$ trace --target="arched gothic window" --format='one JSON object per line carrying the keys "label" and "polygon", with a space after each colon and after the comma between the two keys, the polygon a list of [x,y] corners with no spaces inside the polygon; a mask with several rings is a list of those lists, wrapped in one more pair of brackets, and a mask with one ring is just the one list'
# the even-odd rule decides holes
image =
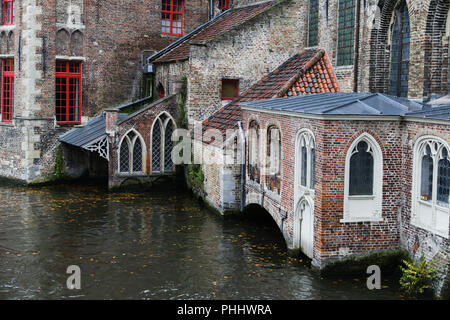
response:
{"label": "arched gothic window", "polygon": [[394,12],[394,22],[392,27],[391,48],[390,82],[389,94],[401,97],[408,97],[408,91],[409,70],[410,50],[410,25],[408,9],[405,1],[403,1]]}
{"label": "arched gothic window", "polygon": [[417,141],[415,148],[414,159],[413,194],[413,211],[412,222],[420,227],[448,238],[449,219],[450,175],[450,157],[448,144],[443,140],[438,137],[427,136]]}
{"label": "arched gothic window", "polygon": [[259,126],[256,121],[251,121],[249,128],[248,151],[248,171],[250,179],[258,183],[260,182],[260,151],[259,153],[260,139]]}
{"label": "arched gothic window", "polygon": [[268,158],[267,165],[267,175],[266,180],[267,188],[270,190],[280,194],[281,176],[281,137],[280,130],[276,126],[272,126],[268,128],[267,137],[267,154]]}
{"label": "arched gothic window", "polygon": [[119,173],[143,173],[145,168],[145,149],[142,138],[136,131],[132,130],[124,136],[120,144],[119,149]]}
{"label": "arched gothic window", "polygon": [[383,171],[383,160],[381,148],[376,140],[371,135],[364,133],[353,142],[347,153],[345,168],[344,195],[344,219],[340,222],[378,221],[382,221],[382,193]]}
{"label": "arched gothic window", "polygon": [[172,135],[176,127],[174,120],[166,113],[164,112],[157,117],[154,122],[151,135],[152,151],[152,172],[170,172],[174,170],[174,166],[172,156],[173,146]]}
{"label": "arched gothic window", "polygon": [[300,187],[309,189],[314,191],[315,181],[315,143],[314,138],[311,132],[307,131],[303,131],[297,136],[296,151],[296,162],[298,163],[297,168],[296,180]]}

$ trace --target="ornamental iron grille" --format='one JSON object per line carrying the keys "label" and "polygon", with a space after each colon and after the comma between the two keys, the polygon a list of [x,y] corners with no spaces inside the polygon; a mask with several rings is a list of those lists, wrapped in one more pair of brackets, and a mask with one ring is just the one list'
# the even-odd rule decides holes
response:
{"label": "ornamental iron grille", "polygon": [[174,145],[172,139],[172,135],[176,127],[175,123],[172,118],[165,113],[163,113],[155,119],[154,124],[152,130],[152,172],[170,172],[174,170],[174,166],[172,156],[172,151]]}
{"label": "ornamental iron grille", "polygon": [[449,207],[450,185],[450,160],[448,147],[444,145],[441,141],[435,140],[427,140],[418,148],[421,155],[420,162],[421,160],[420,168],[421,172],[420,177],[420,199],[429,203],[435,203],[441,207]]}
{"label": "ornamental iron grille", "polygon": [[310,0],[309,3],[309,20],[308,41],[308,46],[313,47],[311,46],[316,46],[318,45],[318,41],[319,11],[319,0]]}
{"label": "ornamental iron grille", "polygon": [[373,151],[370,145],[365,141],[360,141],[354,149],[351,156],[350,161],[350,175],[349,194],[350,196],[359,195],[373,195],[374,169],[374,162]]}
{"label": "ornamental iron grille", "polygon": [[314,138],[310,132],[304,132],[299,136],[298,153],[299,151],[298,157],[300,165],[300,171],[299,182],[301,186],[310,189],[314,189],[315,181],[315,145]]}
{"label": "ornamental iron grille", "polygon": [[392,32],[391,55],[390,82],[390,87],[389,94],[401,97],[408,97],[408,91],[409,70],[410,50],[410,23],[408,9],[405,1],[394,11],[394,22]]}
{"label": "ornamental iron grille", "polygon": [[91,152],[97,153],[103,158],[109,161],[109,144],[107,136],[104,136],[100,138],[83,146],[83,148]]}
{"label": "ornamental iron grille", "polygon": [[337,57],[337,66],[353,65],[354,57],[354,33],[355,20],[356,0],[339,0],[338,27],[338,34]]}
{"label": "ornamental iron grille", "polygon": [[141,136],[134,131],[130,131],[122,140],[121,144],[119,148],[119,173],[144,173],[144,163],[143,158],[144,150]]}

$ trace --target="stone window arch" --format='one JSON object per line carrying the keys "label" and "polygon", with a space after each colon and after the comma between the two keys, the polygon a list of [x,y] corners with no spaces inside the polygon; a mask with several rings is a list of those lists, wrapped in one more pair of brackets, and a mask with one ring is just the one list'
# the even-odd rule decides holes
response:
{"label": "stone window arch", "polygon": [[72,56],[83,56],[83,52],[84,42],[83,34],[81,31],[77,30],[72,33],[72,34],[70,38],[70,52]]}
{"label": "stone window arch", "polygon": [[62,56],[69,56],[70,54],[70,36],[68,31],[64,29],[62,29],[57,32],[56,39],[56,54]]}
{"label": "stone window arch", "polygon": [[260,182],[260,129],[259,124],[255,121],[251,121],[249,126],[248,149],[248,173],[250,180],[254,181],[258,183]]}
{"label": "stone window arch", "polygon": [[449,83],[449,53],[450,31],[450,18],[449,14],[450,4],[450,0],[431,0],[428,11],[426,31],[425,41],[424,70],[424,96],[427,97],[439,95],[447,95]]}
{"label": "stone window arch", "polygon": [[382,192],[383,170],[383,158],[381,149],[376,139],[367,133],[364,133],[354,140],[347,152],[345,167],[344,194],[344,219],[340,222],[382,221]]}
{"label": "stone window arch", "polygon": [[401,96],[407,96],[409,88],[408,84],[409,80],[409,61],[410,35],[409,12],[406,0],[399,0],[397,1],[387,1],[379,2],[379,7],[376,12],[380,12],[378,27],[372,29],[370,38],[370,65],[369,69],[371,76],[369,80],[369,88],[371,92],[376,92],[396,95]]}
{"label": "stone window arch", "polygon": [[166,111],[157,116],[153,123],[151,133],[151,138],[152,172],[171,172],[174,170],[174,166],[172,157],[173,145],[172,135],[176,127],[175,121],[173,119]]}
{"label": "stone window arch", "polygon": [[417,140],[414,148],[412,204],[412,223],[422,228],[447,238],[449,237],[448,231],[449,227],[450,167],[450,149],[447,142],[439,137],[431,136],[425,136]]}
{"label": "stone window arch", "polygon": [[268,128],[267,133],[267,164],[266,185],[268,189],[279,194],[281,190],[281,134],[280,130],[277,126],[273,125]]}
{"label": "stone window arch", "polygon": [[145,153],[145,144],[143,139],[141,135],[133,129],[123,136],[119,145],[118,158],[119,159],[118,164],[119,173],[145,173]]}
{"label": "stone window arch", "polygon": [[295,174],[296,185],[302,189],[305,190],[313,191],[315,186],[315,167],[316,157],[315,152],[316,148],[314,135],[311,131],[304,129],[297,134],[296,141],[296,150],[295,154],[296,168],[296,176]]}

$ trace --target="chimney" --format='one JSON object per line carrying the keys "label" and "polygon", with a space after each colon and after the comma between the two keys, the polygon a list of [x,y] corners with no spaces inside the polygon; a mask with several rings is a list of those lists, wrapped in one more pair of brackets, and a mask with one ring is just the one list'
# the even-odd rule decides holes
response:
{"label": "chimney", "polygon": [[116,131],[117,131],[118,113],[118,110],[114,108],[110,109],[106,109],[105,111],[106,115],[106,134],[107,134],[112,137],[114,136]]}

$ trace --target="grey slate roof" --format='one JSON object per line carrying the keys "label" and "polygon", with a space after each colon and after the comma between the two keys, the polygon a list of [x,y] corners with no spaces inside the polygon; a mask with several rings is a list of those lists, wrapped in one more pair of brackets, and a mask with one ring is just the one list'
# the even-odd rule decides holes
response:
{"label": "grey slate roof", "polygon": [[[74,146],[81,147],[100,138],[106,134],[106,116],[104,112],[102,114],[96,117],[91,120],[84,126],[75,128],[60,136],[59,139],[60,141]],[[129,115],[125,114],[118,114],[119,120],[126,118]]]}
{"label": "grey slate roof", "polygon": [[408,112],[407,116],[421,118],[433,119],[444,120],[450,120],[450,106],[435,106],[437,107],[432,107],[424,108],[423,110],[409,113]]}
{"label": "grey slate roof", "polygon": [[384,94],[374,93],[346,93],[340,92],[338,93],[326,93],[320,94],[299,96],[287,98],[263,100],[239,103],[244,108],[246,107],[267,110],[272,110],[297,113],[327,115],[373,115],[396,116],[403,116],[409,112],[420,111],[423,106],[410,100],[393,97]]}

